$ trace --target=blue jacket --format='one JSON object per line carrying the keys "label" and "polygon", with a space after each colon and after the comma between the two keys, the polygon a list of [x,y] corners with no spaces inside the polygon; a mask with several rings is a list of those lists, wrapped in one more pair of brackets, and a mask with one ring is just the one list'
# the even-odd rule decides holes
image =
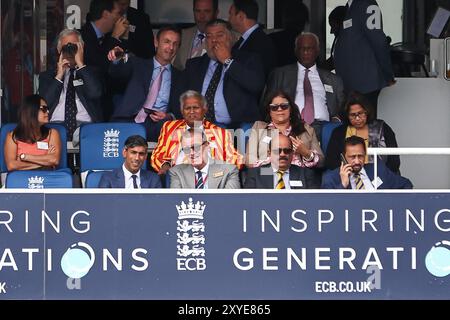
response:
{"label": "blue jacket", "polygon": [[[378,162],[378,176],[381,180],[382,184],[378,186],[378,189],[412,189],[413,186],[410,180],[394,173],[387,168],[383,162],[380,159]],[[323,176],[322,183],[322,189],[344,189],[341,180],[339,172],[340,168],[337,168],[331,171],[327,171]],[[374,163],[364,165],[364,168],[370,180],[373,181],[374,179]],[[351,185],[350,182],[347,189],[351,189]]]}
{"label": "blue jacket", "polygon": [[[114,170],[110,172],[105,172],[102,176],[99,183],[99,188],[125,188],[125,179],[122,167]],[[162,188],[161,182],[159,176],[155,173],[145,170],[140,170],[140,178],[141,188]]]}

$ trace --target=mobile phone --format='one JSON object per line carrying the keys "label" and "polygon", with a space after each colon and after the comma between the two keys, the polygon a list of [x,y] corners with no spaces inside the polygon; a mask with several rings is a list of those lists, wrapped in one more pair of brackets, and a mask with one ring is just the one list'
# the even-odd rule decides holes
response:
{"label": "mobile phone", "polygon": [[341,152],[340,155],[341,160],[344,164],[344,165],[348,164],[348,162],[345,157]]}

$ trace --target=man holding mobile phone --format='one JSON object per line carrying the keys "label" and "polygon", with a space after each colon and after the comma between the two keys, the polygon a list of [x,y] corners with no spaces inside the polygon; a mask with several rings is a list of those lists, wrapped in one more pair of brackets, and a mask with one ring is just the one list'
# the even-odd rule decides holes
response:
{"label": "man holding mobile phone", "polygon": [[382,161],[377,162],[378,177],[374,177],[374,163],[365,164],[366,148],[363,138],[356,136],[351,136],[346,139],[344,145],[345,153],[341,155],[342,161],[340,167],[326,173],[323,178],[322,189],[351,189],[362,190],[385,189],[412,189],[413,186],[410,180],[394,173],[388,169]]}

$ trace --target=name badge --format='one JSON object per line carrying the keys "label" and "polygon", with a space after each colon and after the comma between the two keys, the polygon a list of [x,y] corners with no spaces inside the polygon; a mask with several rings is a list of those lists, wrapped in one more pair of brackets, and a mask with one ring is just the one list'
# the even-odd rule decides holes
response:
{"label": "name badge", "polygon": [[343,23],[343,29],[346,29],[352,27],[352,19],[347,19],[349,20],[345,20]]}
{"label": "name badge", "polygon": [[37,144],[37,148],[40,150],[48,150],[49,148],[48,143],[43,141],[38,141]]}
{"label": "name badge", "polygon": [[269,136],[265,136],[262,140],[263,143],[269,144],[271,142],[272,138]]}
{"label": "name badge", "polygon": [[213,176],[214,178],[221,177],[224,175],[224,172],[222,171],[218,172],[217,172],[213,174]]}
{"label": "name badge", "polygon": [[297,180],[299,181],[290,181],[290,186],[293,187],[303,187],[303,184],[301,180]]}
{"label": "name badge", "polygon": [[74,80],[73,83],[74,87],[80,86],[84,84],[84,83],[82,79],[76,79],[78,80]]}
{"label": "name badge", "polygon": [[324,84],[324,88],[326,92],[333,93],[334,91],[333,92],[333,87],[330,85]]}
{"label": "name badge", "polygon": [[377,179],[374,179],[372,182],[373,185],[377,187],[375,188],[379,188],[383,183],[383,182],[380,177],[377,177]]}
{"label": "name badge", "polygon": [[136,30],[136,26],[135,25],[131,25],[130,23],[129,28],[129,32],[130,32],[134,33]]}

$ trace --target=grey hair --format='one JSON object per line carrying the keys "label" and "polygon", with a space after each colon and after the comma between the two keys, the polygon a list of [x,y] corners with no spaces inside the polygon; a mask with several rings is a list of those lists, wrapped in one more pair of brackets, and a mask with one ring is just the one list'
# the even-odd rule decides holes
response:
{"label": "grey hair", "polygon": [[295,42],[295,48],[297,51],[298,41],[299,39],[305,36],[311,36],[316,40],[317,48],[320,48],[320,42],[319,37],[315,34],[311,32],[302,32],[296,37]]}
{"label": "grey hair", "polygon": [[203,108],[206,108],[207,106],[207,102],[204,96],[198,92],[193,90],[189,90],[181,94],[179,101],[180,103],[180,108],[182,112],[183,110],[184,101],[189,98],[195,98],[199,100]]}
{"label": "grey hair", "polygon": [[78,39],[82,46],[83,44],[84,46],[84,42],[82,38],[81,34],[78,30],[74,29],[64,29],[64,30],[60,32],[58,36],[57,47],[58,52],[60,52],[62,48],[61,42],[62,44],[62,39],[67,36],[73,34],[79,37],[78,38]]}

